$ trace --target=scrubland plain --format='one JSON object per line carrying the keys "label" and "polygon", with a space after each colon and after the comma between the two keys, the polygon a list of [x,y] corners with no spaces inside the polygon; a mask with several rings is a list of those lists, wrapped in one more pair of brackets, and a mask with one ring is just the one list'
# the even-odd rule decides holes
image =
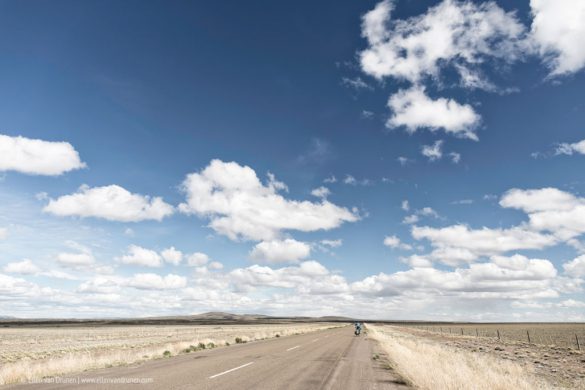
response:
{"label": "scrubland plain", "polygon": [[[478,337],[474,331],[474,335],[461,335],[452,331],[448,333],[443,325],[443,333],[432,331],[433,326],[429,325],[429,331],[412,326],[368,325],[368,334],[378,340],[387,354],[391,365],[407,382],[422,389],[524,389],[585,388],[585,355],[580,351],[572,348],[544,345],[511,340],[506,341],[491,337]],[[499,329],[509,326],[511,330],[517,330],[518,324],[499,324]],[[555,333],[561,333],[563,329],[575,330],[562,323]],[[547,324],[549,331],[553,324]],[[475,329],[475,324],[468,327]],[[512,331],[506,334],[517,334]],[[491,330],[491,324],[486,326]],[[461,326],[456,328],[460,332]]]}
{"label": "scrubland plain", "polygon": [[134,363],[151,359],[167,357],[182,353],[190,353],[199,350],[264,339],[311,332],[339,326],[331,323],[298,323],[280,324],[237,325],[163,326],[152,325],[146,326],[111,326],[21,327],[0,328],[0,384],[6,384],[30,381],[49,376],[55,376],[88,370]]}
{"label": "scrubland plain", "polygon": [[570,348],[578,348],[585,349],[585,324],[581,323],[481,323],[474,324],[466,323],[434,324],[436,323],[420,324],[411,324],[401,325],[403,326],[448,335],[458,336],[458,335],[490,338],[508,342],[528,342],[530,337],[530,343],[551,346]]}

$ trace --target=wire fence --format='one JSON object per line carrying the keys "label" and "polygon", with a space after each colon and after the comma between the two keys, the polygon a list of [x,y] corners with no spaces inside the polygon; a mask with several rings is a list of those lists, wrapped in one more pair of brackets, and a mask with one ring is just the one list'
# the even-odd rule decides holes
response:
{"label": "wire fence", "polygon": [[580,350],[585,349],[585,324],[543,324],[539,325],[517,324],[470,324],[460,325],[454,324],[452,325],[401,325],[408,327],[445,335],[484,338],[488,338],[501,341],[516,342],[526,342],[524,343],[569,348]]}

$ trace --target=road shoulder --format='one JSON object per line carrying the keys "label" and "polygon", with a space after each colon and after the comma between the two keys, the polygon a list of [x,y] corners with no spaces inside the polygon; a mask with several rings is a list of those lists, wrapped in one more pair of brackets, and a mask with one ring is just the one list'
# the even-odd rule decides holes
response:
{"label": "road shoulder", "polygon": [[365,334],[355,338],[351,342],[325,384],[322,388],[330,390],[344,390],[349,389],[362,390],[401,390],[410,388],[396,373],[390,366],[387,361],[387,357],[382,351],[377,341],[370,338]]}

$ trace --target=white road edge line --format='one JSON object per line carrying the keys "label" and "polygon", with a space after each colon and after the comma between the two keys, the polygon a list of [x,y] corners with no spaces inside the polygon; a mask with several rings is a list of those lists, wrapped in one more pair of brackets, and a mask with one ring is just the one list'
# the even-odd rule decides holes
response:
{"label": "white road edge line", "polygon": [[245,364],[228,370],[214,375],[209,377],[209,379],[212,379],[220,376],[234,371],[245,367],[250,365],[254,363],[255,362],[250,362]]}
{"label": "white road edge line", "polygon": [[300,345],[298,345],[296,346],[288,349],[285,351],[290,351],[300,347]]}

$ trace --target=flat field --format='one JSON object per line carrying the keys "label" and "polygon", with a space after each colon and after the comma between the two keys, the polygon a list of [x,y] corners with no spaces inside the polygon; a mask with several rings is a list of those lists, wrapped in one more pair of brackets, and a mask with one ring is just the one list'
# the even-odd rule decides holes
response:
{"label": "flat field", "polygon": [[190,353],[202,349],[213,348],[269,338],[305,333],[340,326],[332,323],[281,323],[277,324],[233,325],[203,325],[91,326],[36,327],[12,327],[0,328],[0,384],[14,383],[41,378],[45,376],[53,376],[93,369],[122,365],[184,353]]}
{"label": "flat field", "polygon": [[[583,324],[431,324],[410,324],[393,325],[368,325],[372,335],[380,340],[399,373],[417,387],[424,389],[443,389],[464,388],[471,383],[478,389],[506,389],[510,388],[525,389],[585,389],[585,352],[582,344],[580,350],[568,341],[576,332],[583,331]],[[531,343],[527,341],[526,329],[531,333]],[[496,337],[500,331],[500,340]],[[536,340],[532,339],[533,332]]]}
{"label": "flat field", "polygon": [[579,340],[580,348],[585,351],[585,323],[472,323],[450,323],[446,324],[432,323],[410,323],[408,324],[393,324],[432,332],[455,336],[459,335],[497,339],[499,334],[500,341],[513,342],[528,342],[530,337],[530,343],[551,346],[555,346],[578,349],[577,340]]}

